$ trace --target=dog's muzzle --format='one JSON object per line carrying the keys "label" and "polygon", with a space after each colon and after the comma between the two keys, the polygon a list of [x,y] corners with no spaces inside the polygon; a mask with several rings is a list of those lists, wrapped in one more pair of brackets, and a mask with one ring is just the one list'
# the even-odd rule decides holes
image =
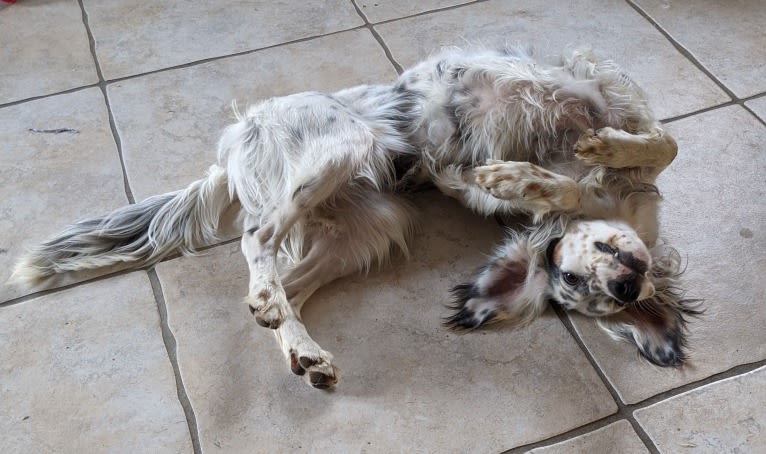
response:
{"label": "dog's muzzle", "polygon": [[648,298],[654,295],[655,288],[651,281],[642,276],[635,272],[626,274],[608,282],[608,290],[620,305],[624,305],[634,303]]}

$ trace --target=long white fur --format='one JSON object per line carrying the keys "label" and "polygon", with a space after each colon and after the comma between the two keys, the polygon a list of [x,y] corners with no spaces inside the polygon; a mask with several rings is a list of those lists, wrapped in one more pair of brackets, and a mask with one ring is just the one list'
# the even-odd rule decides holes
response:
{"label": "long white fur", "polygon": [[[152,198],[101,217],[76,223],[17,262],[13,279],[34,283],[57,273],[100,267],[119,262],[131,262],[134,267],[150,266],[173,252],[192,253],[197,246],[214,240],[221,215],[232,202],[239,201],[247,218],[242,246],[253,274],[248,301],[261,324],[273,327],[294,373],[303,373],[314,387],[332,386],[338,378],[331,356],[312,341],[300,322],[300,308],[313,291],[328,281],[385,262],[396,249],[407,253],[416,215],[400,191],[429,182],[475,211],[485,215],[524,211],[543,222],[532,236],[513,236],[501,252],[528,250],[530,271],[526,281],[530,311],[522,310],[525,323],[541,312],[545,298],[533,294],[540,277],[534,274],[543,245],[562,231],[557,220],[616,218],[628,223],[651,248],[657,237],[656,207],[658,200],[653,178],[675,157],[675,144],[654,118],[640,89],[612,62],[599,60],[588,51],[577,51],[562,57],[541,57],[524,48],[452,50],[438,54],[403,73],[393,85],[361,86],[331,94],[305,93],[265,100],[237,114],[237,122],[225,129],[219,143],[219,161],[205,177],[181,191]],[[556,174],[565,187],[554,186],[571,207],[542,194],[533,202],[510,192],[495,198],[475,182],[476,168],[490,160],[531,162]],[[278,273],[276,259],[279,250],[289,258],[293,268]],[[620,148],[621,169],[611,168],[608,153]],[[639,164],[632,164],[631,153],[639,149],[647,153]],[[556,220],[546,221],[549,212],[557,213]],[[620,134],[601,134],[609,128]]]}

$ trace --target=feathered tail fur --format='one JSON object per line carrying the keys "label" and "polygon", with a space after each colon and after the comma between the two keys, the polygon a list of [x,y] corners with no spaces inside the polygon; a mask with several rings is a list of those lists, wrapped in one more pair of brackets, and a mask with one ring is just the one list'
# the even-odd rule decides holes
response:
{"label": "feathered tail fur", "polygon": [[105,267],[123,262],[130,263],[131,269],[152,265],[173,252],[193,253],[195,247],[215,240],[220,218],[232,201],[228,188],[226,171],[221,166],[211,166],[206,177],[191,184],[186,189],[148,198],[140,203],[124,206],[104,216],[84,220],[69,226],[56,236],[31,250],[17,264],[9,281],[36,283],[50,276],[60,273]]}

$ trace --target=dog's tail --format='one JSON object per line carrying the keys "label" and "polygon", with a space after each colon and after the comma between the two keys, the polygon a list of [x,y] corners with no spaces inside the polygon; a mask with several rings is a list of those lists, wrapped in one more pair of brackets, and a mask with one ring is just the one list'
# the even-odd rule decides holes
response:
{"label": "dog's tail", "polygon": [[218,166],[211,166],[206,178],[196,181],[183,190],[152,197],[139,203],[125,206],[104,216],[84,220],[69,226],[56,236],[31,250],[16,265],[10,281],[33,284],[55,274],[104,267],[123,262],[129,263],[131,268],[138,268],[154,264],[173,252],[194,253],[195,247],[215,241],[220,218],[232,202],[225,169]]}

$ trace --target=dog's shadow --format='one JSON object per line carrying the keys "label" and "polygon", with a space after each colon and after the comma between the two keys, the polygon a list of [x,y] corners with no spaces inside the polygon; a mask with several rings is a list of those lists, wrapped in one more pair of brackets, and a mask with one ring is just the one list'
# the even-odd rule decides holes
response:
{"label": "dog's shadow", "polygon": [[[478,217],[435,191],[417,194],[415,202],[420,213],[420,228],[412,243],[409,261],[400,256],[383,269],[372,271],[366,275],[343,278],[319,290],[307,303],[303,312],[303,318],[309,332],[322,347],[335,355],[336,364],[341,370],[341,378],[336,393],[356,396],[389,395],[439,380],[459,380],[458,372],[464,368],[481,368],[483,361],[492,362],[503,347],[495,345],[512,331],[501,324],[464,335],[456,334],[441,324],[450,311],[446,306],[450,301],[450,290],[455,285],[469,279],[503,237],[502,229],[495,220]],[[550,311],[545,317],[557,317]]]}

